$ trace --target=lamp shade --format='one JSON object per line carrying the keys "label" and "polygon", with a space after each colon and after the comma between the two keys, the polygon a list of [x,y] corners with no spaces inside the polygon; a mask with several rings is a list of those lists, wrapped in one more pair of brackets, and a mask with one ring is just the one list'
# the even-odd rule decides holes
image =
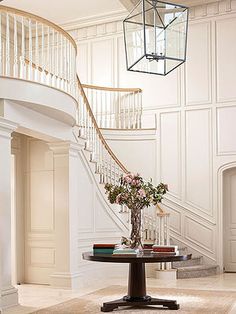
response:
{"label": "lamp shade", "polygon": [[127,68],[130,71],[141,72],[162,75],[166,75],[185,62],[186,58],[187,33],[188,23],[188,8],[184,6],[155,0],[141,0],[126,18],[123,22]]}

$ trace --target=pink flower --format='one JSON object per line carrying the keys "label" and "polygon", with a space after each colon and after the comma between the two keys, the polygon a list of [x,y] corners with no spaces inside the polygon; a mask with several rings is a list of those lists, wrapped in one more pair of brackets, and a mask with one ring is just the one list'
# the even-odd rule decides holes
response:
{"label": "pink flower", "polygon": [[118,204],[120,203],[121,199],[121,195],[119,195],[121,194],[117,195],[115,203]]}
{"label": "pink flower", "polygon": [[140,184],[140,180],[136,179],[133,179],[131,183],[133,186],[139,186]]}
{"label": "pink flower", "polygon": [[138,192],[141,197],[146,197],[146,194],[144,189],[140,189]]}
{"label": "pink flower", "polygon": [[124,177],[125,182],[129,184],[132,182],[132,178],[129,176],[125,176],[127,177]]}

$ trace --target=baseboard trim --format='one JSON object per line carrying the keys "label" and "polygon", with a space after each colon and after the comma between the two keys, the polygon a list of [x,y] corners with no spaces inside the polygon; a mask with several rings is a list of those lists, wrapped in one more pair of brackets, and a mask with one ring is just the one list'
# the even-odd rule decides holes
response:
{"label": "baseboard trim", "polygon": [[14,306],[18,305],[18,290],[14,287],[7,287],[9,288],[1,289],[0,293],[1,291],[0,305],[0,309],[5,309]]}

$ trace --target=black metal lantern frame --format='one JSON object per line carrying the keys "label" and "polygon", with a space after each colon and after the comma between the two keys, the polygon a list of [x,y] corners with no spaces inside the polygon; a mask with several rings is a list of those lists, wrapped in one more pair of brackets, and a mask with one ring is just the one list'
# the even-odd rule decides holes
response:
{"label": "black metal lantern frame", "polygon": [[186,6],[155,0],[141,0],[134,8],[123,22],[127,70],[131,71],[162,75],[166,75],[175,69],[186,61],[187,34],[188,26],[188,17],[189,11]]}

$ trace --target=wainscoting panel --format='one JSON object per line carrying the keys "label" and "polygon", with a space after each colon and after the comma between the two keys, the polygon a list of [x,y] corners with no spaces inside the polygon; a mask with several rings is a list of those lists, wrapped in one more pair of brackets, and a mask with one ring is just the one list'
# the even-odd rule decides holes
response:
{"label": "wainscoting panel", "polygon": [[52,232],[54,229],[54,217],[53,194],[53,171],[38,171],[34,172],[31,172],[30,179],[30,210],[31,208],[30,214],[31,218],[30,225],[31,232],[35,232],[39,231]]}
{"label": "wainscoting panel", "polygon": [[234,134],[236,134],[236,106],[231,106],[229,107],[225,107],[217,108],[217,145],[218,155],[229,155],[236,154],[236,142]]}
{"label": "wainscoting panel", "polygon": [[107,86],[113,86],[113,58],[112,60],[113,52],[113,40],[111,39],[104,39],[106,40],[101,40],[92,42],[91,45],[91,54],[90,58],[91,66],[91,80],[92,84],[96,85]]}
{"label": "wainscoting panel", "polygon": [[196,110],[186,111],[186,150],[185,154],[186,164],[186,202],[190,205],[211,216],[212,214],[212,150],[211,146],[212,141],[211,130],[211,110],[207,109],[202,110]]}
{"label": "wainscoting panel", "polygon": [[236,99],[235,77],[236,59],[235,57],[236,53],[235,35],[236,23],[236,17],[228,18],[223,19],[216,22],[216,57],[217,79],[217,102],[235,101]]}
{"label": "wainscoting panel", "polygon": [[184,224],[185,228],[185,237],[189,240],[195,243],[211,253],[215,252],[214,251],[214,233],[211,227],[208,227],[204,224],[203,224],[196,220],[187,216],[185,216]]}
{"label": "wainscoting panel", "polygon": [[26,188],[25,203],[26,209],[25,213],[26,221],[25,250],[25,283],[49,284],[49,276],[52,272],[55,265],[55,246],[54,242],[55,228],[54,195],[53,184],[54,180],[53,163],[53,153],[49,149],[48,145],[43,141],[30,138],[25,138],[23,148],[24,153],[26,158],[23,161],[24,165],[22,165],[25,170]]}
{"label": "wainscoting panel", "polygon": [[186,66],[186,105],[205,104],[211,102],[211,25],[210,21],[205,23],[194,23],[189,26],[188,43],[188,50]]}
{"label": "wainscoting panel", "polygon": [[85,44],[80,44],[78,51],[77,66],[78,71],[80,80],[84,83],[89,81],[88,80],[89,62],[88,63],[89,44],[87,43],[83,43]]}
{"label": "wainscoting panel", "polygon": [[160,176],[161,182],[165,182],[168,183],[169,191],[175,198],[181,199],[181,145],[180,141],[181,131],[180,112],[169,112],[165,113],[160,113],[160,130],[159,134],[160,140]]}

